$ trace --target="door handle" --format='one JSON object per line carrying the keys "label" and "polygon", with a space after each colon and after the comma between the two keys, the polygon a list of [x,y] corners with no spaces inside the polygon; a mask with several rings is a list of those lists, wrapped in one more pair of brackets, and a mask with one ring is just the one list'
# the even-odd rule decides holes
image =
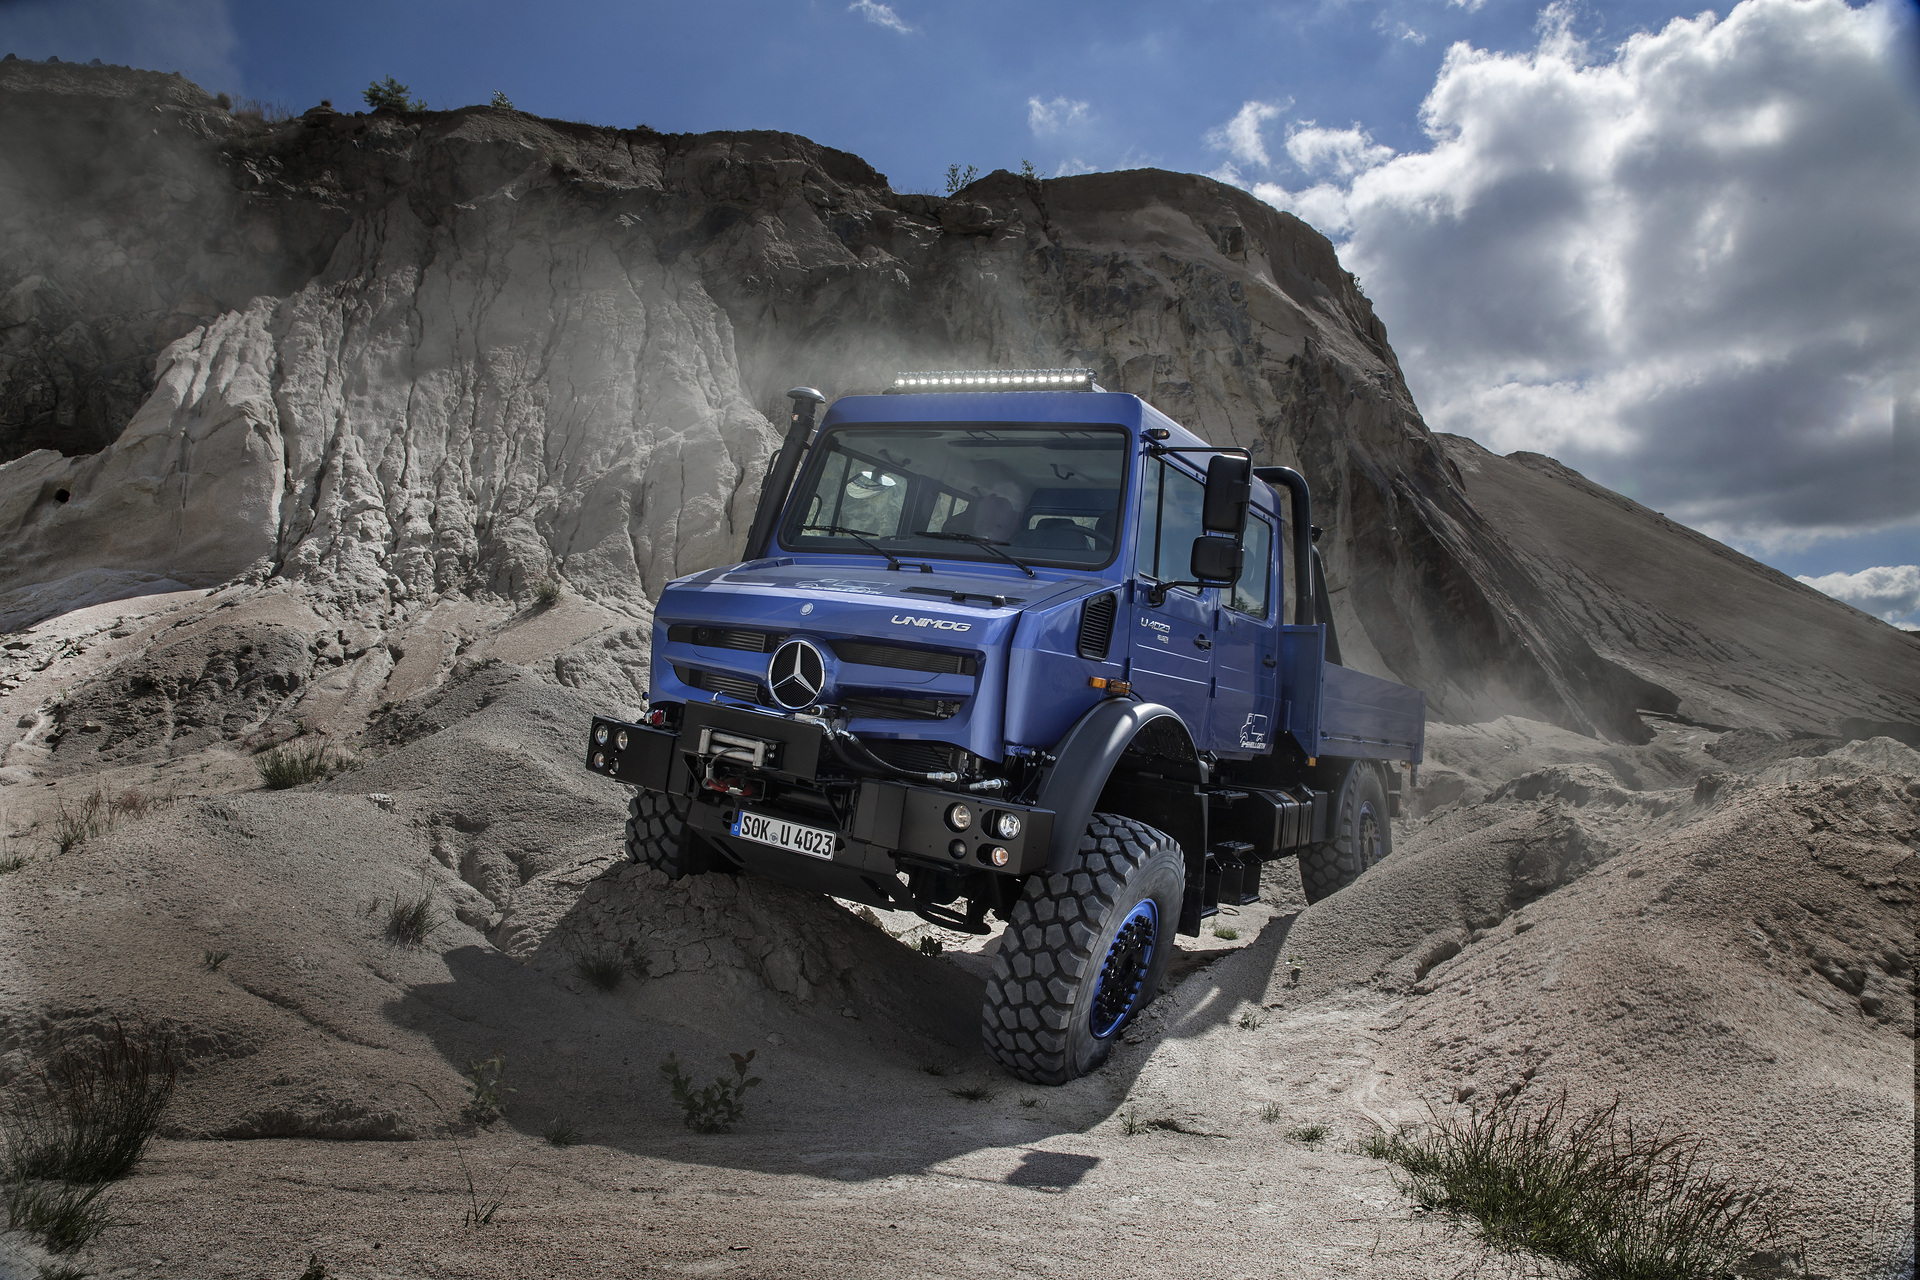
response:
{"label": "door handle", "polygon": [[1263,666],[1270,669],[1277,665],[1275,657],[1271,654],[1267,654],[1262,657]]}
{"label": "door handle", "polygon": [[1203,650],[1211,649],[1213,643],[1211,639],[1204,635],[1196,635],[1194,638],[1194,644],[1199,648]]}

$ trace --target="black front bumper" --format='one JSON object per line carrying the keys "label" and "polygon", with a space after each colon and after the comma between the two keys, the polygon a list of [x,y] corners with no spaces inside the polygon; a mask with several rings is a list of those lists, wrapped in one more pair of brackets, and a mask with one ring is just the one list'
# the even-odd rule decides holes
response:
{"label": "black front bumper", "polygon": [[[853,873],[893,875],[901,858],[916,866],[954,872],[983,871],[1018,877],[1044,870],[1049,855],[1054,813],[990,796],[891,779],[820,777],[822,764],[832,758],[820,725],[716,704],[687,704],[678,729],[648,727],[596,716],[590,729],[586,763],[589,770],[635,787],[690,797],[689,825],[711,840],[722,843],[751,870],[792,865],[795,874],[820,880],[821,860],[732,837],[733,816],[743,807],[817,827],[828,825],[816,805],[782,805],[782,789],[816,790],[826,781],[852,790],[851,821],[840,825],[831,866]],[[770,783],[766,799],[742,799],[705,787],[702,749],[744,741],[754,743],[764,763],[753,770]],[[1020,831],[1010,838],[991,834],[987,823],[996,813],[1017,815]],[[947,815],[954,804],[964,804],[973,818],[962,831],[955,831]],[[1006,850],[1006,862],[994,862],[994,849]],[[790,879],[769,870],[770,879]]]}

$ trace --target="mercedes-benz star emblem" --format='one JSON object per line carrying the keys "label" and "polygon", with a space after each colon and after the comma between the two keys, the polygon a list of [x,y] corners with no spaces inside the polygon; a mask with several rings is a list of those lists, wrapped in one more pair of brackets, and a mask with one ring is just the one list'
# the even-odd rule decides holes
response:
{"label": "mercedes-benz star emblem", "polygon": [[822,655],[815,646],[803,640],[790,640],[776,649],[769,663],[767,678],[774,701],[788,710],[799,710],[814,705],[819,699],[825,684],[825,665]]}

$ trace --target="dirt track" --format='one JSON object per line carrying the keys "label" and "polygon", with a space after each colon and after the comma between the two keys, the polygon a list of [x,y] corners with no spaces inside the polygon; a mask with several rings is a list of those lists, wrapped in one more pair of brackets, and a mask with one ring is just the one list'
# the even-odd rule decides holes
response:
{"label": "dirt track", "polygon": [[[1268,866],[1266,904],[1229,921],[1240,937],[1182,940],[1178,987],[1155,1004],[1103,1072],[1059,1090],[1027,1088],[990,1069],[974,1040],[984,945],[948,933],[939,959],[908,945],[932,930],[909,917],[861,919],[840,906],[759,883],[710,878],[669,886],[616,857],[624,792],[575,766],[575,736],[596,698],[509,663],[475,664],[374,721],[361,767],[325,785],[262,793],[246,747],[229,741],[4,789],[9,847],[33,860],[0,880],[0,1073],[16,1073],[52,1032],[84,1033],[133,1010],[179,1030],[190,1061],[162,1143],[116,1195],[118,1220],[87,1260],[103,1274],[296,1276],[314,1252],[339,1276],[677,1273],[760,1275],[1436,1275],[1471,1269],[1479,1255],[1465,1238],[1413,1218],[1384,1166],[1348,1151],[1363,1133],[1513,1089],[1622,1100],[1638,1119],[1697,1127],[1734,1167],[1796,1187],[1795,1229],[1816,1272],[1875,1276],[1911,1218],[1913,846],[1920,841],[1920,756],[1887,739],[1836,745],[1661,725],[1644,747],[1608,745],[1519,720],[1434,730],[1426,786],[1396,830],[1396,856],[1353,888],[1303,913],[1291,862]],[[750,1047],[763,1077],[735,1134],[686,1131],[656,1072],[668,1051],[706,1074]],[[100,784],[176,798],[60,855],[47,840],[55,812]],[[499,1052],[516,1090],[494,1128],[447,1137],[469,1062]],[[581,953],[631,941],[652,976],[602,994],[572,971]],[[389,942],[380,903],[429,887],[440,924],[420,950]],[[502,1198],[491,1226],[464,1228],[466,1159],[482,1199]],[[559,1150],[539,1136],[555,1120],[577,1127],[581,1145]],[[1312,1123],[1330,1131],[1316,1148],[1287,1136]],[[216,974],[201,963],[208,948],[232,952]]]}

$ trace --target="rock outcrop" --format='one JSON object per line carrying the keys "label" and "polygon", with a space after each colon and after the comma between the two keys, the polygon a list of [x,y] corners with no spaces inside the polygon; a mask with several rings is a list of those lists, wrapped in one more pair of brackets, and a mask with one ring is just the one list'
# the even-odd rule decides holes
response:
{"label": "rock outcrop", "polygon": [[[1424,688],[1437,715],[1474,720],[1512,711],[1605,737],[1643,737],[1637,710],[1677,711],[1682,699],[1641,668],[1589,644],[1589,623],[1470,502],[1458,467],[1420,422],[1380,323],[1323,236],[1241,192],[1200,177],[1146,170],[1035,182],[995,172],[950,199],[899,193],[859,158],[777,132],[676,135],[586,127],[488,107],[413,115],[312,112],[278,126],[236,118],[177,76],[15,61],[0,65],[0,528],[0,628],[16,628],[102,586],[292,579],[347,616],[405,618],[451,593],[499,598],[552,574],[584,597],[641,621],[665,580],[736,555],[791,384],[809,382],[834,395],[880,389],[899,367],[1089,364],[1107,387],[1137,393],[1213,440],[1304,470],[1312,484],[1347,659]],[[1816,708],[1795,707],[1795,728],[1831,730]]]}

